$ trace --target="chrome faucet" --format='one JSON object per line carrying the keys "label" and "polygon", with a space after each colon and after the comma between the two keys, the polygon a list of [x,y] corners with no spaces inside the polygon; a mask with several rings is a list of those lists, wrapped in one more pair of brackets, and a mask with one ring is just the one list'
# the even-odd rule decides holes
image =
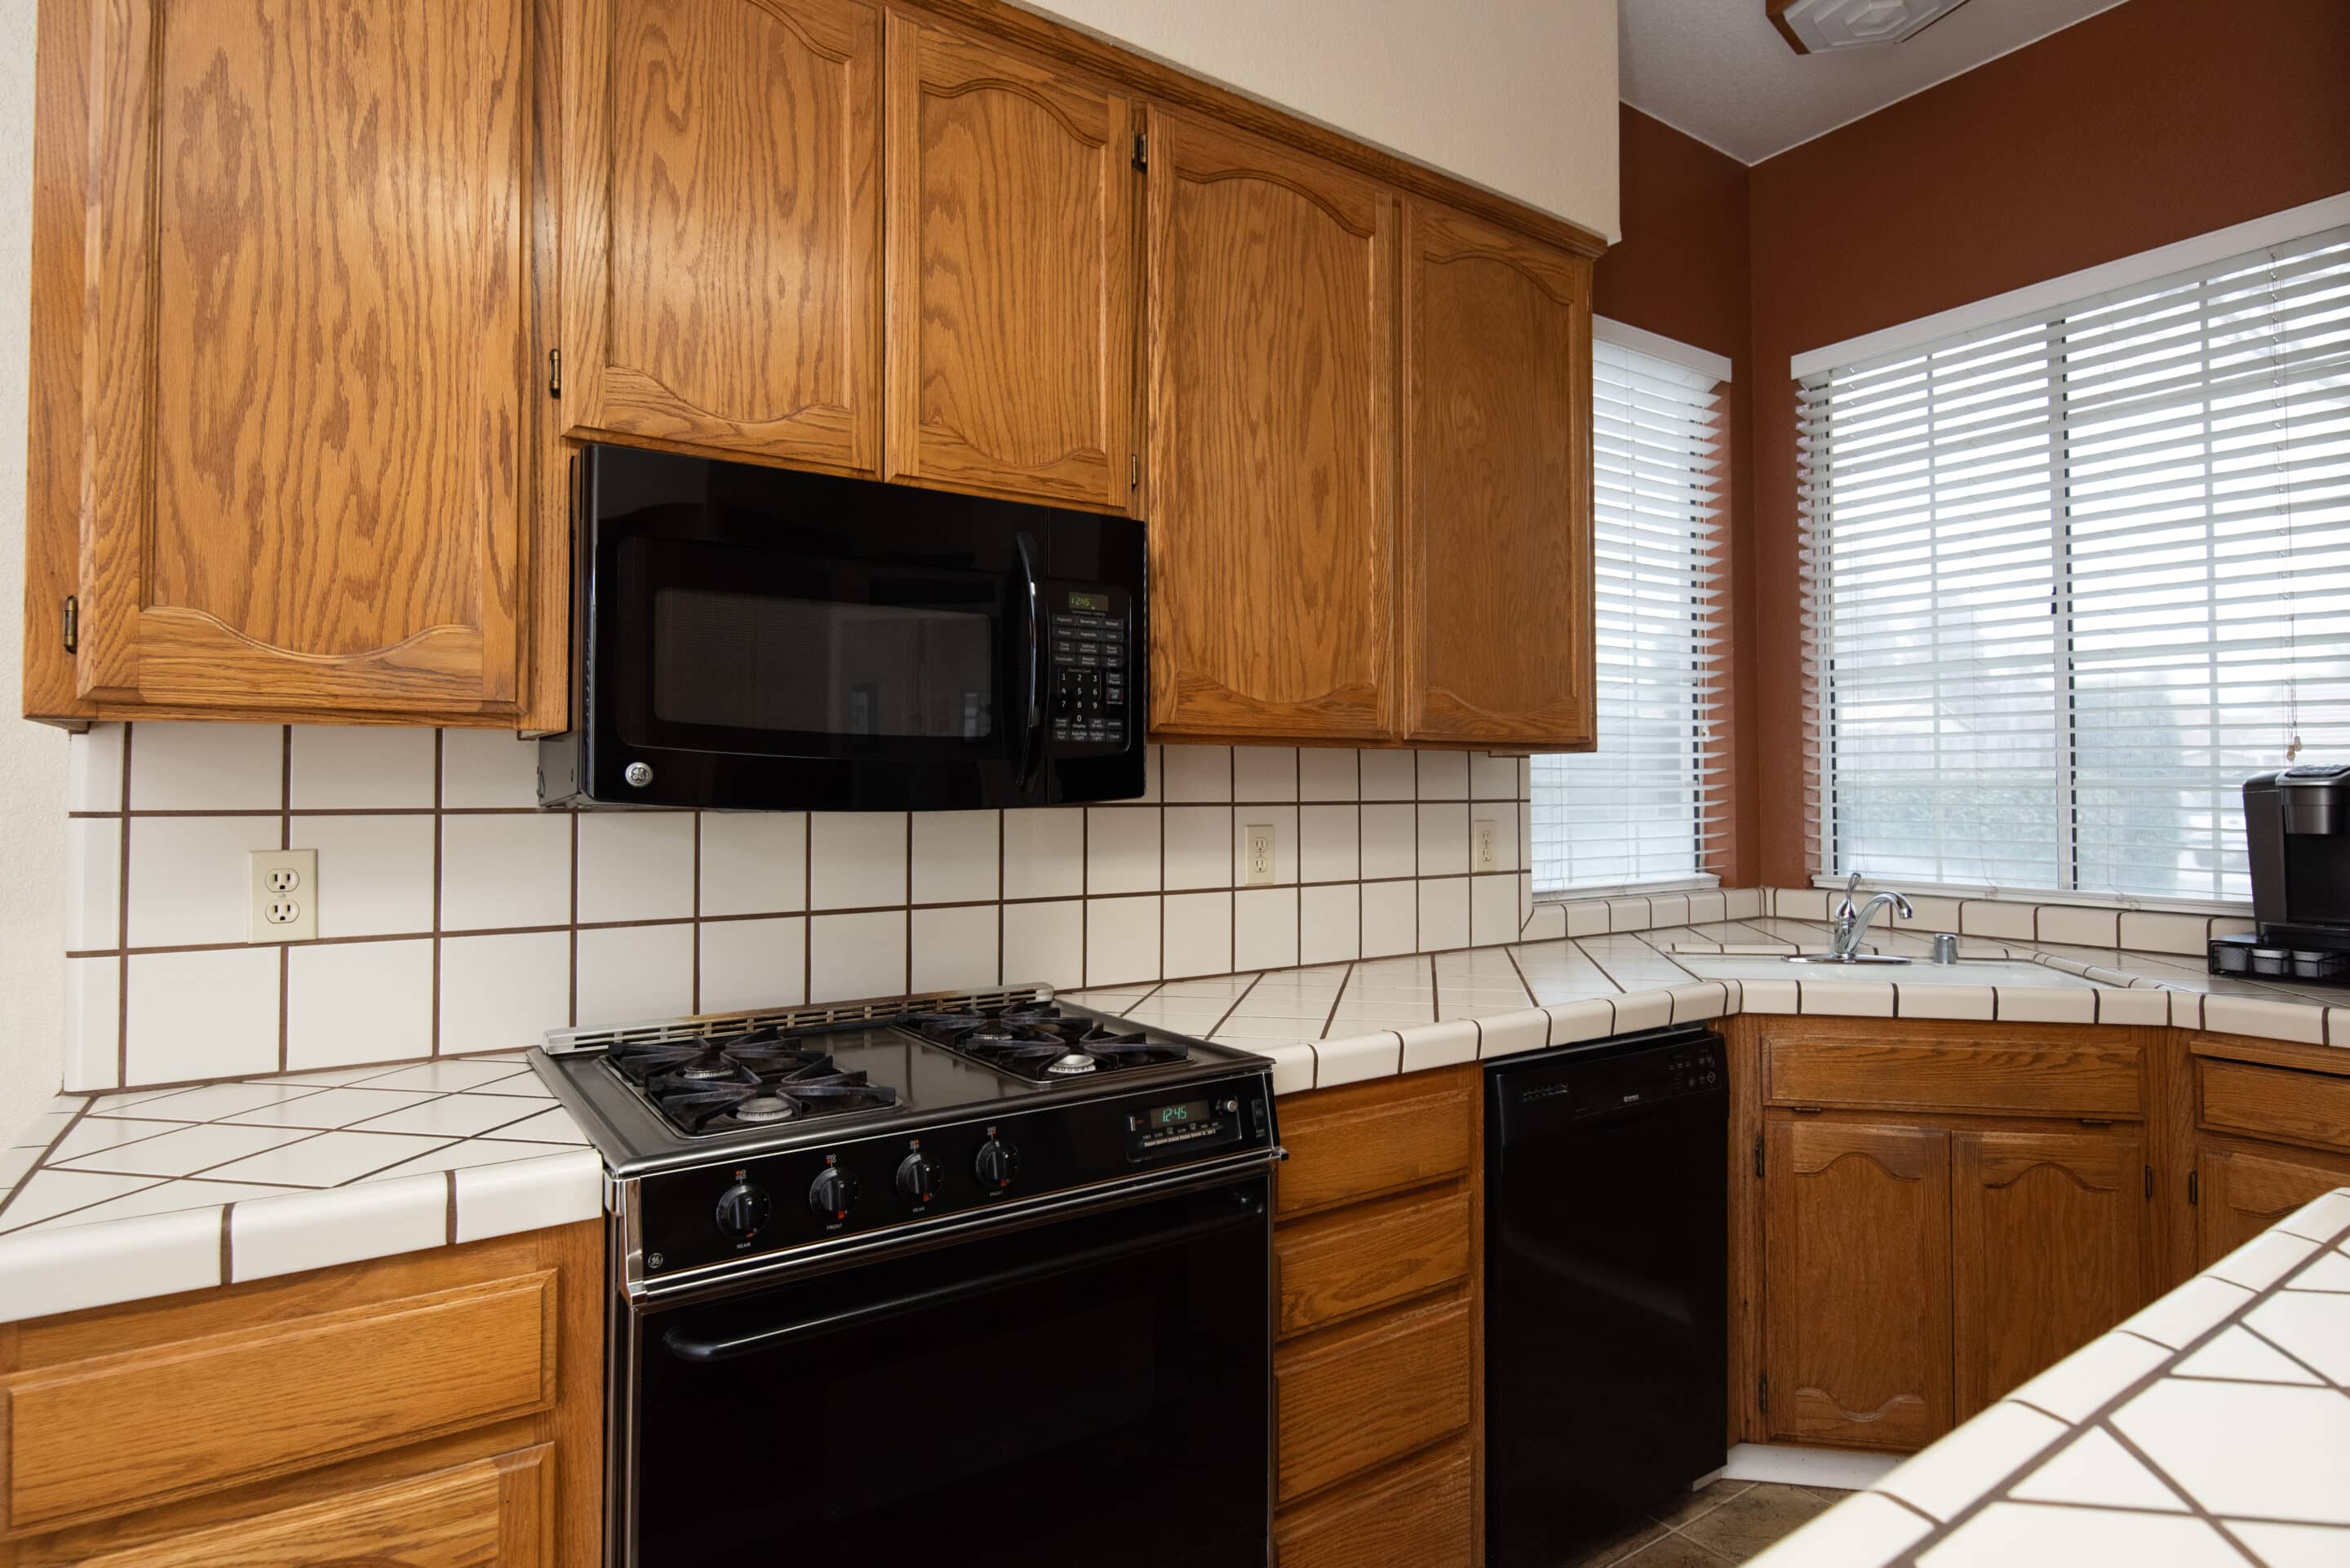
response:
{"label": "chrome faucet", "polygon": [[1892,905],[1903,919],[1914,919],[1914,910],[1906,897],[1898,891],[1878,892],[1856,910],[1851,899],[1859,888],[1860,873],[1853,872],[1835,916],[1834,934],[1827,957],[1834,961],[1858,961],[1859,950],[1872,919],[1885,906]]}

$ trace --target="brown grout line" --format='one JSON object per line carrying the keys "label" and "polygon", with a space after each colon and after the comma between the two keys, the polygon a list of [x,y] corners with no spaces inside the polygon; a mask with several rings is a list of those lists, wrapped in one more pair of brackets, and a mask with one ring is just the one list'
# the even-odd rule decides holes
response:
{"label": "brown grout line", "polygon": [[571,815],[569,829],[568,927],[567,1026],[577,1026],[578,1019],[578,818],[576,813]]}
{"label": "brown grout line", "polygon": [[[117,942],[127,955],[130,905],[131,822],[126,814],[119,837],[120,851]],[[118,957],[118,999],[116,1083],[119,1087],[129,1078],[128,1064],[129,971],[127,956]],[[126,812],[130,803],[131,755],[135,723],[124,723],[122,737],[120,798]]]}
{"label": "brown grout line", "polygon": [[445,730],[433,729],[432,797],[435,815],[432,826],[432,857],[431,979],[430,1054],[435,1060],[442,1055],[442,945],[441,939],[443,923],[444,866],[443,826],[439,815],[444,798]]}
{"label": "brown grout line", "polygon": [[74,1113],[51,1138],[14,1187],[0,1194],[0,1215],[4,1215],[36,1173],[44,1168],[48,1158],[88,1114],[89,1100],[85,1099],[82,1106]]}
{"label": "brown grout line", "polygon": [[1214,1033],[1223,1026],[1261,981],[1265,971],[1260,971],[1253,977],[1219,1017],[1215,1023],[1201,1038],[1212,1039]]}
{"label": "brown grout line", "polygon": [[1502,944],[1502,950],[1510,962],[1522,988],[1525,992],[1528,1007],[1538,1008],[1542,1006],[1535,995],[1530,982],[1523,972],[1522,964],[1514,953],[1513,944]]}
{"label": "brown grout line", "polygon": [[1323,1026],[1315,1038],[1326,1040],[1347,990],[1350,984],[1360,960],[1348,962],[1347,972],[1343,977]]}

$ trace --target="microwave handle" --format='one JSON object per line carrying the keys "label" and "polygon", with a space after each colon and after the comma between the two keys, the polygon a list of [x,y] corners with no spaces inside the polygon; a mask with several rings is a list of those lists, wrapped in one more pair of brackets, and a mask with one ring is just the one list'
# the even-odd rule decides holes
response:
{"label": "microwave handle", "polygon": [[1016,785],[1024,792],[1030,787],[1037,767],[1045,716],[1044,637],[1039,576],[1036,566],[1035,539],[1024,530],[1015,535],[1026,606],[1027,678]]}

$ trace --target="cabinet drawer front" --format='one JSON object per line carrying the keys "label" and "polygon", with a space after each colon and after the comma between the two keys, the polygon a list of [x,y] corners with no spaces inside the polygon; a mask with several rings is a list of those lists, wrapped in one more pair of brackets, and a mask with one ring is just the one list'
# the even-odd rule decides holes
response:
{"label": "cabinet drawer front", "polygon": [[1276,1233],[1280,1334],[1284,1336],[1428,1292],[1468,1274],[1471,1203],[1465,1189],[1427,1197],[1407,1197],[1359,1210],[1347,1210],[1284,1226]]}
{"label": "cabinet drawer front", "polygon": [[1286,1346],[1275,1353],[1274,1372],[1278,1416],[1278,1500],[1287,1501],[1409,1452],[1470,1423],[1471,1303],[1463,1291],[1432,1303],[1390,1313],[1339,1337]]}
{"label": "cabinet drawer front", "polygon": [[1386,1568],[1398,1563],[1418,1568],[1472,1568],[1473,1476],[1469,1444],[1461,1439],[1414,1460],[1392,1473],[1280,1517],[1274,1525],[1278,1568]]}
{"label": "cabinet drawer front", "polygon": [[1938,1111],[2135,1117],[2141,1115],[2138,1052],[2133,1044],[2089,1040],[2038,1043],[1906,1042],[1891,1036],[1817,1041],[1765,1035],[1767,1096],[1772,1104],[1895,1108]]}
{"label": "cabinet drawer front", "polygon": [[0,1381],[9,1436],[6,1523],[12,1532],[107,1516],[346,1459],[546,1408],[556,1389],[555,1274],[542,1272],[25,1372]]}
{"label": "cabinet drawer front", "polygon": [[1279,1130],[1292,1158],[1280,1169],[1275,1212],[1284,1217],[1429,1182],[1468,1170],[1472,1157],[1477,1107],[1474,1076],[1451,1072],[1387,1079],[1283,1100]]}
{"label": "cabinet drawer front", "polygon": [[401,1568],[536,1568],[547,1560],[543,1519],[552,1495],[552,1448],[543,1446],[390,1485],[88,1560],[81,1568],[347,1568],[355,1563],[397,1564]]}
{"label": "cabinet drawer front", "polygon": [[2199,1063],[2202,1122],[2205,1127],[2350,1150],[2350,1080],[2286,1070],[2207,1060]]}

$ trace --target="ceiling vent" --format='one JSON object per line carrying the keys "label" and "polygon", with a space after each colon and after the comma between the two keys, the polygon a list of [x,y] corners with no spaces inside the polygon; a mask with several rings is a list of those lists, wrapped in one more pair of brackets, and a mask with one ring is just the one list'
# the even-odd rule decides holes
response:
{"label": "ceiling vent", "polygon": [[1959,7],[1965,0],[1765,0],[1769,19],[1799,54],[1824,54],[1866,47],[1893,44],[1909,38]]}

